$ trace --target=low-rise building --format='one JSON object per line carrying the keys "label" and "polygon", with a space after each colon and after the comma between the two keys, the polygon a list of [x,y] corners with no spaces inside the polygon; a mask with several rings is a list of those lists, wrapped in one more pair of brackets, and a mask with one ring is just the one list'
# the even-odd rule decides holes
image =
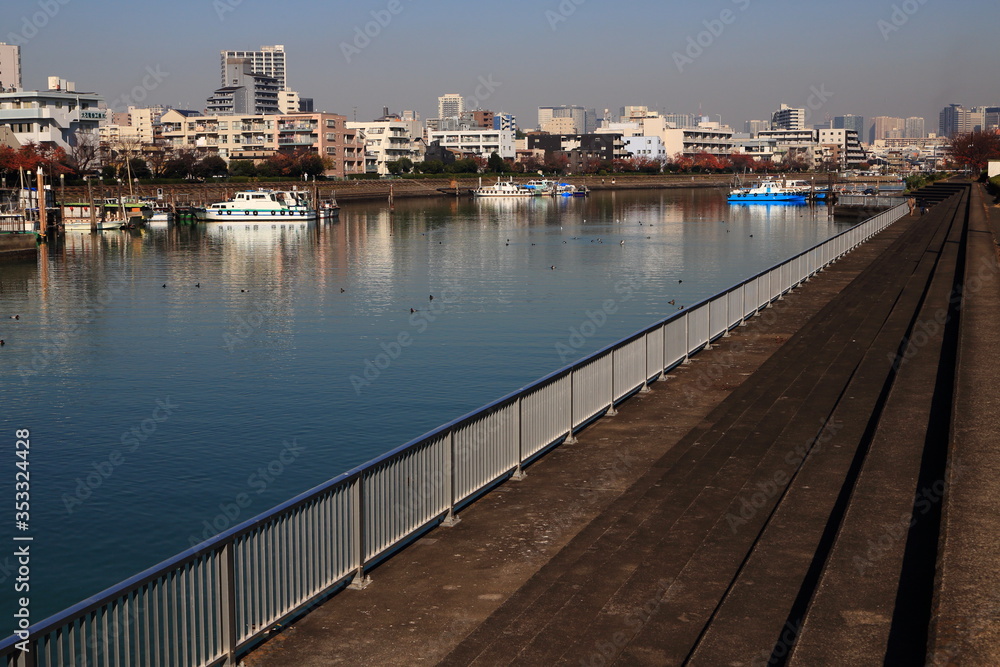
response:
{"label": "low-rise building", "polygon": [[21,145],[31,142],[53,144],[67,150],[76,145],[77,132],[96,133],[105,116],[103,97],[95,93],[76,92],[74,83],[53,78],[49,81],[57,81],[56,86],[44,91],[21,91],[0,93],[0,125],[7,127]]}
{"label": "low-rise building", "polygon": [[451,150],[470,153],[488,158],[494,153],[505,159],[513,159],[516,154],[513,130],[477,129],[465,129],[454,131],[433,131],[428,134],[428,142],[438,142],[443,148]]}
{"label": "low-rise building", "polygon": [[424,147],[422,132],[419,121],[407,121],[395,119],[386,119],[367,122],[347,122],[347,128],[360,131],[359,140],[364,144],[366,167],[366,172],[384,175],[390,174],[386,164],[404,158],[419,162],[423,160]]}
{"label": "low-rise building", "polygon": [[643,159],[656,161],[664,164],[668,159],[666,148],[661,138],[657,136],[627,136],[623,138],[626,152],[631,155],[634,159]]}
{"label": "low-rise building", "polygon": [[357,132],[347,127],[346,116],[325,113],[295,114],[212,116],[194,115],[190,112],[172,109],[161,116],[164,142],[169,149],[211,149],[227,160],[266,157],[278,151],[306,150],[328,160],[327,176],[341,177],[363,172],[364,150],[358,139]]}

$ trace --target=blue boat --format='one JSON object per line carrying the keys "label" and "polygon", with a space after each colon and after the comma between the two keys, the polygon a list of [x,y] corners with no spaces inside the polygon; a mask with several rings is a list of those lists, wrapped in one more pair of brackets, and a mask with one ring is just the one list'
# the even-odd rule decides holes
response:
{"label": "blue boat", "polygon": [[773,180],[765,180],[755,186],[744,188],[733,189],[728,196],[728,201],[732,203],[762,203],[785,202],[805,202],[808,194],[796,188],[792,188]]}

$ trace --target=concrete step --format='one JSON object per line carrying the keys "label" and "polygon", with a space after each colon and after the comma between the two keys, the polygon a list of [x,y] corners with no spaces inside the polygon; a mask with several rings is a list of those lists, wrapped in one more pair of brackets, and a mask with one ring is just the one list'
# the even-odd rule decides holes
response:
{"label": "concrete step", "polygon": [[722,664],[753,659],[765,662],[772,657],[777,661],[786,655],[801,624],[802,611],[813,589],[816,573],[822,563],[867,452],[873,415],[892,379],[888,357],[894,352],[911,321],[935,262],[932,258],[943,243],[944,227],[925,258],[923,270],[914,273],[885,325],[874,339],[866,357],[853,376],[843,399],[839,401],[834,418],[845,427],[803,464],[712,619],[690,660],[696,664]]}
{"label": "concrete step", "polygon": [[[837,360],[839,348],[851,348],[854,333],[845,322],[845,310],[878,329],[878,311],[868,306],[867,298],[892,288],[892,277],[899,277],[899,261],[890,270],[883,266],[859,278],[858,294],[847,293],[838,307],[827,309],[811,328],[811,336],[788,344],[789,352],[798,351],[795,355],[783,355],[770,375],[762,368],[759,381],[726,401],[727,407],[714,413],[716,428],[705,426],[694,438],[670,454],[670,467],[659,481],[646,479],[643,493],[633,487],[613,514],[616,525],[593,523],[565,551],[508,602],[445,661],[450,664],[466,664],[478,659],[483,664],[497,664],[526,659],[543,661],[574,652],[574,645],[582,645],[577,634],[569,642],[556,631],[570,621],[575,628],[588,614],[593,622],[604,609],[627,608],[638,596],[650,601],[648,581],[656,568],[640,567],[665,548],[677,550],[672,563],[686,563],[681,552],[695,549],[704,542],[706,519],[713,527],[738,493],[747,489],[767,452],[773,457],[762,468],[769,469],[783,451],[771,445],[804,406],[824,377],[822,362],[817,363],[817,352],[825,352],[828,365]],[[897,251],[908,247],[914,267],[925,250],[927,241],[901,239],[893,256],[906,257]],[[811,438],[818,433],[825,415],[818,405],[808,409],[817,416]],[[704,514],[694,501],[700,499],[713,509]],[[687,529],[687,539],[664,545]],[[616,592],[629,590],[616,601]],[[895,297],[875,301],[893,303]],[[690,525],[677,523],[682,516]],[[829,345],[840,338],[839,347]],[[801,443],[809,440],[800,433]]]}

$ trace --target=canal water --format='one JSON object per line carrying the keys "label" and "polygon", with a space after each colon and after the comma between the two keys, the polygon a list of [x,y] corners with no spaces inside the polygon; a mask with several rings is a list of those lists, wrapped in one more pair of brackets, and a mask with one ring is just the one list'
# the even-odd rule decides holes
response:
{"label": "canal water", "polygon": [[[800,206],[730,206],[718,190],[600,192],[587,199],[536,199],[525,201],[399,200],[392,215],[384,203],[345,205],[337,222],[155,228],[132,232],[76,233],[43,248],[37,262],[0,265],[0,364],[7,508],[0,539],[31,535],[31,611],[35,622],[293,496],[799,252],[850,226],[830,220],[825,209]],[[30,526],[23,534],[14,527],[15,433],[17,429],[30,430]],[[0,605],[13,609],[16,563],[9,548],[0,551]]]}

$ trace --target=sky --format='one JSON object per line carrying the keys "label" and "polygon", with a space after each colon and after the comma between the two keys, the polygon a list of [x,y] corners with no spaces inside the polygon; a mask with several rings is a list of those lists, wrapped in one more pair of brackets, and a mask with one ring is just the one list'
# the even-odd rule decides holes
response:
{"label": "sky", "polygon": [[785,0],[711,0],[693,3],[662,0],[513,0],[485,3],[451,0],[369,0],[313,2],[302,0],[174,0],[170,2],[79,0],[5,0],[0,7],[0,41],[21,44],[25,88],[44,88],[50,74],[76,82],[77,90],[99,92],[109,104],[129,96],[143,102],[200,110],[219,83],[221,50],[256,50],[262,45],[284,44],[287,54],[288,86],[315,101],[316,109],[367,121],[381,115],[383,105],[396,112],[411,108],[425,118],[436,115],[438,95],[457,92],[483,108],[517,114],[521,128],[535,127],[538,106],[573,104],[602,110],[637,104],[672,113],[702,113],[742,131],[745,119],[767,119],[780,103],[810,109],[810,125],[838,115],[925,116],[928,131],[936,131],[938,114],[946,104],[999,105],[996,0],[843,0],[825,3]]}

